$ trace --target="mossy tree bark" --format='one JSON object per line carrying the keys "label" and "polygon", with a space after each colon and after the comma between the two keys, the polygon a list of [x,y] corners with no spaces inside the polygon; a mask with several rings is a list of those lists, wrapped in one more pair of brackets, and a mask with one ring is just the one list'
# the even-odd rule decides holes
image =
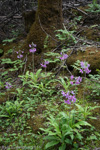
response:
{"label": "mossy tree bark", "polygon": [[54,47],[57,41],[55,38],[55,30],[61,29],[62,27],[62,0],[38,0],[38,9],[36,13],[35,22],[33,24],[27,37],[26,44],[28,45],[32,43],[32,42],[36,44],[37,44],[37,52],[39,52],[39,54],[42,50],[43,52],[44,41],[47,35],[49,35],[49,45],[50,47]]}

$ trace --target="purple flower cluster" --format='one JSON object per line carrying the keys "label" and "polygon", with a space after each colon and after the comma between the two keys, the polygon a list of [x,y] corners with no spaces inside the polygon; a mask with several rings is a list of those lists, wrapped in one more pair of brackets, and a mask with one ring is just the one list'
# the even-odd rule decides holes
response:
{"label": "purple flower cluster", "polygon": [[84,74],[83,73],[84,71],[87,75],[88,74],[92,71],[90,69],[89,71],[90,64],[88,64],[85,62],[81,61],[80,64],[81,66],[80,73]]}
{"label": "purple flower cluster", "polygon": [[29,45],[30,49],[29,50],[30,53],[35,53],[36,51],[36,44],[32,44],[34,43],[30,44]]}
{"label": "purple flower cluster", "polygon": [[79,76],[80,77],[76,77],[75,80],[76,80],[75,83],[77,85],[81,84],[79,83],[82,82],[82,78]]}
{"label": "purple flower cluster", "polygon": [[68,91],[66,94],[63,90],[61,93],[63,96],[64,98],[65,96],[66,100],[64,100],[64,102],[70,105],[71,103],[75,103],[76,102],[75,93],[72,91]]}
{"label": "purple flower cluster", "polygon": [[10,89],[12,86],[10,83],[6,82],[6,87],[5,85],[6,89]]}
{"label": "purple flower cluster", "polygon": [[[82,79],[79,75],[79,77],[75,77],[72,75],[71,74],[70,79],[73,81],[70,81],[71,85],[76,84],[74,85],[79,85],[80,83],[81,81],[82,83]],[[75,79],[74,81],[72,80]]]}
{"label": "purple flower cluster", "polygon": [[18,54],[17,57],[19,59],[23,57],[23,55],[21,55],[25,52],[20,50],[15,52]]}
{"label": "purple flower cluster", "polygon": [[45,65],[49,64],[49,61],[45,61],[44,64],[42,64],[40,65],[44,68],[48,67]]}
{"label": "purple flower cluster", "polygon": [[61,55],[60,59],[63,60],[67,59],[69,57],[67,56],[69,55],[65,54],[60,53]]}

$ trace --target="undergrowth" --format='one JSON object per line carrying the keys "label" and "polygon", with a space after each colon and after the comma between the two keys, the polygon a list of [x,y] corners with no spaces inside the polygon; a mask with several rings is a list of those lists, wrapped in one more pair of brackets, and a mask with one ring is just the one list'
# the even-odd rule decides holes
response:
{"label": "undergrowth", "polygon": [[[1,99],[0,110],[0,122],[1,126],[0,145],[1,149],[5,148],[9,150],[12,149],[34,149],[38,150],[42,149],[57,150],[84,150],[94,148],[99,146],[100,136],[100,131],[93,126],[93,125],[89,123],[89,120],[94,119],[95,123],[97,120],[97,114],[92,113],[97,109],[100,109],[100,106],[97,104],[87,102],[87,97],[83,94],[84,95],[82,99],[78,98],[78,94],[81,84],[84,88],[83,89],[84,93],[87,89],[90,94],[88,97],[89,101],[95,97],[100,95],[100,84],[99,86],[100,78],[100,69],[97,75],[91,75],[90,64],[87,62],[78,60],[72,67],[79,72],[79,76],[75,76],[68,68],[66,61],[69,57],[69,50],[64,48],[59,53],[51,52],[44,54],[48,57],[40,64],[41,68],[34,72],[34,57],[36,50],[36,45],[32,43],[29,46],[29,51],[32,55],[32,62],[31,71],[25,71],[25,63],[22,58],[24,58],[24,52],[20,50],[16,52],[17,56],[17,60],[12,60],[9,58],[1,59],[2,65],[6,66],[4,72],[1,73],[0,84],[1,91],[0,95]],[[62,41],[66,39],[69,45],[77,43],[72,31],[71,33],[65,29],[63,30],[59,30],[57,35],[58,39]],[[50,63],[57,63],[59,67],[63,70],[61,75],[57,76],[52,72],[47,72],[47,69]],[[66,67],[69,74],[65,77],[65,71]],[[6,102],[2,102],[3,99]]]}

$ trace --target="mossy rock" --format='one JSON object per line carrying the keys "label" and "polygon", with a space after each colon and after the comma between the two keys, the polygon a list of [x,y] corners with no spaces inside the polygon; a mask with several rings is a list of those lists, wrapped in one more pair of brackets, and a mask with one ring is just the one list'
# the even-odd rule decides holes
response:
{"label": "mossy rock", "polygon": [[87,39],[95,41],[100,41],[100,30],[98,28],[94,28],[90,27],[89,28],[85,27],[82,28],[84,29],[81,33],[81,35],[86,37]]}

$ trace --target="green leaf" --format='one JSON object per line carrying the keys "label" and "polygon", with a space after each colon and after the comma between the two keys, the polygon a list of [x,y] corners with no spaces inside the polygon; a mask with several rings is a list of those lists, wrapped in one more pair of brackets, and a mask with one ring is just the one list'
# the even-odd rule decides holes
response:
{"label": "green leaf", "polygon": [[78,131],[77,133],[76,138],[78,138],[80,141],[83,137]]}
{"label": "green leaf", "polygon": [[68,144],[71,144],[72,146],[72,140],[68,139],[67,139],[64,141]]}
{"label": "green leaf", "polygon": [[3,52],[2,48],[1,50],[0,48],[0,54],[4,53]]}
{"label": "green leaf", "polygon": [[64,135],[64,137],[68,135],[71,135],[72,133],[73,132],[69,132],[68,129]]}
{"label": "green leaf", "polygon": [[[74,148],[78,148],[78,144],[76,143],[73,144]],[[74,149],[73,148],[73,150],[74,150]]]}
{"label": "green leaf", "polygon": [[73,142],[74,136],[73,134],[70,134],[71,139]]}
{"label": "green leaf", "polygon": [[91,136],[86,139],[88,140],[97,140],[97,137],[95,135],[91,135]]}
{"label": "green leaf", "polygon": [[76,127],[81,125],[84,126],[82,125],[86,126],[90,126],[92,125],[85,121],[80,121],[73,126]]}
{"label": "green leaf", "polygon": [[[67,92],[70,84],[69,83],[69,82],[66,83],[64,79],[61,77],[60,78],[61,81],[58,80],[59,83],[60,81],[60,83],[64,88],[66,91]],[[69,79],[67,78],[66,78],[67,80]]]}
{"label": "green leaf", "polygon": [[48,135],[54,136],[52,135],[57,135],[57,133],[55,132],[49,131]]}
{"label": "green leaf", "polygon": [[81,105],[75,104],[78,108],[79,110],[84,111],[84,110]]}
{"label": "green leaf", "polygon": [[5,117],[10,117],[7,115],[0,115],[0,118]]}
{"label": "green leaf", "polygon": [[98,119],[95,117],[89,116],[90,119]]}
{"label": "green leaf", "polygon": [[57,141],[59,140],[60,142],[60,138],[57,136],[45,136],[44,139],[47,140],[56,140],[54,141],[58,140]]}
{"label": "green leaf", "polygon": [[50,141],[52,142],[48,142],[45,147],[45,149],[46,149],[58,144],[60,142],[58,141]]}
{"label": "green leaf", "polygon": [[2,73],[2,76],[6,75],[7,73],[8,75],[8,71],[6,71]]}
{"label": "green leaf", "polygon": [[42,69],[40,69],[36,72],[36,76],[39,77],[40,73],[41,73]]}
{"label": "green leaf", "polygon": [[66,144],[62,144],[59,148],[59,150],[65,150],[66,148]]}

